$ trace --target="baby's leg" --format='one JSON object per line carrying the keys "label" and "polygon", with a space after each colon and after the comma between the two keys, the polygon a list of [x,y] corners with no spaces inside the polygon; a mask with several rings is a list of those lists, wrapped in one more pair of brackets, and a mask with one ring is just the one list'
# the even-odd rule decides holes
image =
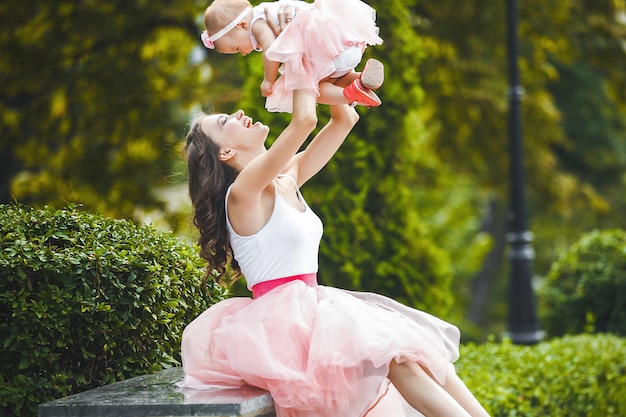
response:
{"label": "baby's leg", "polygon": [[330,105],[351,104],[345,96],[344,97],[343,91],[344,87],[336,84],[332,81],[337,79],[330,79],[327,81],[322,81],[319,85],[319,89],[320,95],[318,99],[318,103],[323,104]]}
{"label": "baby's leg", "polygon": [[349,104],[353,105],[360,104],[369,107],[375,107],[381,105],[381,100],[373,90],[379,88],[382,84],[384,80],[384,66],[380,61],[373,59],[369,59],[361,73],[350,70],[337,77],[324,79],[319,85],[320,95],[318,102],[322,104]]}
{"label": "baby's leg", "polygon": [[334,84],[340,87],[344,88],[348,86],[355,80],[360,78],[361,73],[353,70],[344,75],[340,77],[332,78],[330,77],[325,80]]}
{"label": "baby's leg", "polygon": [[318,98],[318,103],[332,105],[344,104],[357,105],[357,104],[369,107],[376,107],[381,104],[381,100],[372,90],[361,87],[359,79],[355,79],[349,86],[344,88],[329,81],[319,83],[319,89],[320,95]]}
{"label": "baby's leg", "polygon": [[368,59],[364,67],[362,72],[350,71],[338,77],[332,78],[330,77],[321,81],[328,81],[334,84],[345,88],[357,80],[359,80],[361,86],[365,89],[375,90],[381,87],[384,81],[384,65],[379,61],[375,59]]}

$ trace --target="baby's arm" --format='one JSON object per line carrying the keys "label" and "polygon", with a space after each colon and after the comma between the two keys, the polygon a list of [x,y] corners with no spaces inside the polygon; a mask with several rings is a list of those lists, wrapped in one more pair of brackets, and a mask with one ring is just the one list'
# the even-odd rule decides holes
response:
{"label": "baby's arm", "polygon": [[261,85],[262,96],[266,97],[270,95],[272,91],[272,87],[276,80],[280,63],[275,61],[268,60],[264,53],[271,45],[276,38],[275,33],[265,20],[259,18],[253,25],[251,29],[255,38],[256,38],[263,51],[264,77],[263,83]]}

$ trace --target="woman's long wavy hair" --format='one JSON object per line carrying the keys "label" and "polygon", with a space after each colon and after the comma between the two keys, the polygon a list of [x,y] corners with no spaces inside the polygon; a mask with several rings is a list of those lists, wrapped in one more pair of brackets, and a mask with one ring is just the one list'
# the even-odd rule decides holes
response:
{"label": "woman's long wavy hair", "polygon": [[205,115],[201,115],[194,120],[187,135],[185,149],[188,166],[189,184],[189,193],[194,208],[193,223],[198,228],[200,235],[198,242],[200,247],[200,256],[209,262],[206,278],[212,275],[212,269],[218,273],[217,281],[223,283],[227,273],[229,262],[232,274],[227,281],[237,280],[241,273],[239,266],[233,256],[226,224],[225,201],[227,189],[233,182],[237,174],[236,170],[219,160],[219,146],[208,136],[202,131],[200,123]]}

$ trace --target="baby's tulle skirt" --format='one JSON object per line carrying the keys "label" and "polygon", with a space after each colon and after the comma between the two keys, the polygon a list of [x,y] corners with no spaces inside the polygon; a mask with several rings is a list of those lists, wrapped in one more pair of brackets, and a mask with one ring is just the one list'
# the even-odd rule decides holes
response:
{"label": "baby's tulle skirt", "polygon": [[351,417],[374,416],[369,412],[389,384],[387,377],[391,361],[414,361],[426,368],[440,383],[444,383],[447,370],[459,355],[460,333],[456,327],[429,314],[406,306],[378,294],[355,292],[324,286],[310,286],[301,281],[294,281],[279,286],[259,298],[236,297],[221,301],[208,309],[185,328],[182,341],[182,355],[185,378],[179,385],[185,389],[235,388],[247,384],[267,390],[273,397],[278,417]]}
{"label": "baby's tulle skirt", "polygon": [[[283,63],[279,70],[281,74],[273,87],[272,94],[266,99],[266,108],[273,112],[292,112],[293,90],[298,89],[309,90],[319,96],[318,83],[323,79],[332,75],[338,70],[342,71],[346,68],[336,68],[333,61],[344,52],[357,46],[364,50],[367,45],[376,45],[382,43],[375,21],[375,10],[361,0],[316,0],[311,5],[299,10],[295,18],[285,29],[265,52],[265,56],[270,60]],[[360,59],[353,63],[356,67]]]}

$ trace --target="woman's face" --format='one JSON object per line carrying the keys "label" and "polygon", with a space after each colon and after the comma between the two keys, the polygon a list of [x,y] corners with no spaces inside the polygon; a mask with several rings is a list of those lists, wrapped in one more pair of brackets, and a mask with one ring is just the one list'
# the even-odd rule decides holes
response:
{"label": "woman's face", "polygon": [[255,124],[252,119],[244,114],[242,109],[230,115],[224,114],[215,114],[206,116],[201,122],[201,130],[216,143],[221,149],[225,149],[229,148],[234,150],[258,148],[264,144],[270,129],[258,121]]}

